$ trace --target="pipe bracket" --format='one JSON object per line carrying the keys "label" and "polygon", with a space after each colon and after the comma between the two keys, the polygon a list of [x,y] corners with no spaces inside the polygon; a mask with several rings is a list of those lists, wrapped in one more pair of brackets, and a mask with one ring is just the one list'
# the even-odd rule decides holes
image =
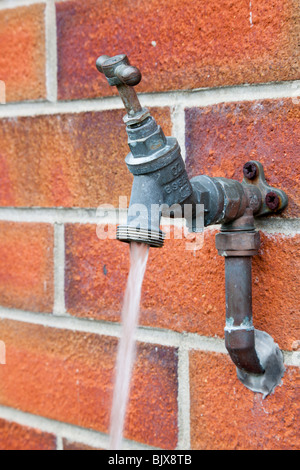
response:
{"label": "pipe bracket", "polygon": [[[262,197],[262,202],[259,209],[254,211],[255,216],[259,216],[268,215],[274,213],[279,213],[285,209],[288,203],[288,198],[285,192],[277,188],[272,187],[267,183],[263,167],[261,163],[257,161],[251,160],[244,165],[243,170],[244,178],[242,183],[246,188],[250,186],[257,186]],[[250,200],[250,206],[256,204],[255,195],[251,194],[249,198]]]}

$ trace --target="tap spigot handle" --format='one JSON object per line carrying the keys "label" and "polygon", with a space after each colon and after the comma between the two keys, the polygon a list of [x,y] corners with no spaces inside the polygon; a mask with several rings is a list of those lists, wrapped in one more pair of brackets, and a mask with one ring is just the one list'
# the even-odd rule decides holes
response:
{"label": "tap spigot handle", "polygon": [[105,55],[99,57],[96,62],[96,66],[99,72],[104,74],[108,81],[109,85],[117,87],[120,96],[126,109],[130,121],[139,115],[139,122],[142,115],[143,118],[145,114],[134,89],[132,87],[136,85],[140,82],[142,77],[140,71],[137,67],[131,66],[128,58],[124,53],[113,57]]}
{"label": "tap spigot handle", "polygon": [[103,73],[106,77],[110,85],[114,85],[118,86],[123,84],[131,86],[134,86],[140,83],[142,77],[140,70],[136,67],[130,65],[128,57],[124,53],[116,56],[112,57],[105,55],[99,57],[96,62],[96,66],[99,72]]}

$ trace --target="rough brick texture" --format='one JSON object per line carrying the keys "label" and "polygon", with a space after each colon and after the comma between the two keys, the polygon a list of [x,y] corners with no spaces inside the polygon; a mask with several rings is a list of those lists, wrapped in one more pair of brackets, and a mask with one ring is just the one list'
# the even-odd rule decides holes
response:
{"label": "rough brick texture", "polygon": [[63,450],[72,451],[88,451],[103,450],[100,448],[96,448],[83,444],[75,442],[70,441],[66,439],[63,439]]}
{"label": "rough brick texture", "polygon": [[[0,202],[1,206],[80,207],[97,207],[101,204],[112,204],[117,207],[119,203],[119,196],[127,196],[129,201],[131,191],[132,177],[124,161],[128,152],[127,137],[123,121],[124,109],[103,112],[17,118],[18,119],[3,119],[0,124],[0,165],[1,173]],[[153,109],[153,114],[164,129],[167,135],[171,133],[170,108]]]}
{"label": "rough brick texture", "polygon": [[[109,427],[120,316],[129,268],[129,245],[115,240],[116,223],[113,210],[109,214],[109,225],[104,226],[103,213],[90,210],[109,203],[111,209],[128,204],[133,178],[124,161],[129,151],[123,117],[122,101],[94,66],[98,55],[126,53],[132,64],[140,68],[144,78],[135,90],[147,94],[147,102],[158,107],[149,109],[168,136],[174,133],[185,146],[188,176],[200,174],[242,180],[242,165],[250,159],[259,160],[264,166],[268,183],[287,192],[289,204],[277,223],[262,218],[260,253],[253,258],[253,319],[255,327],[270,334],[284,352],[286,369],[281,386],[267,400],[245,388],[237,378],[234,364],[220,347],[224,339],[225,313],[224,261],[215,248],[216,227],[206,228],[198,250],[193,249],[196,239],[185,239],[177,221],[162,249],[151,248],[142,293],[139,338],[149,338],[150,343],[138,342],[123,438],[131,440],[131,446],[143,444],[169,450],[184,447],[190,432],[192,449],[299,449],[300,259],[300,237],[296,217],[300,217],[299,166],[300,143],[298,82],[300,78],[299,7],[297,0],[137,0],[44,0],[40,3],[11,2],[10,8],[0,7],[0,208],[0,382],[0,450],[98,450],[94,436],[107,440]],[[228,102],[235,88],[241,101]],[[22,426],[5,418],[22,416]],[[32,422],[41,422],[43,431],[33,428]],[[2,105],[4,83],[8,105]],[[220,103],[223,99],[227,102],[203,107],[203,102]],[[190,396],[190,410],[182,401]],[[259,94],[261,100],[249,101]],[[114,336],[102,336],[100,330]],[[32,414],[41,418],[31,421]]]}
{"label": "rough brick texture", "polygon": [[70,1],[57,3],[58,56],[59,98],[66,99],[111,94],[111,89],[95,69],[95,61],[98,56],[104,54],[113,55],[125,52],[129,55],[131,62],[140,67],[144,78],[138,89],[142,91],[160,91],[229,85],[236,84],[299,79],[299,51],[297,43],[297,37],[299,25],[299,11],[294,0],[283,0],[252,2],[251,9],[248,1],[231,0],[219,1],[196,0],[192,3],[188,0],[146,0],[121,2],[117,0],[89,0],[84,3],[80,1]]}
{"label": "rough brick texture", "polygon": [[[141,309],[141,324],[148,326],[193,332],[205,335],[223,337],[225,321],[225,296],[224,259],[218,255],[215,245],[215,232],[208,230],[205,234],[203,249],[194,252],[185,250],[187,240],[166,240],[165,245],[162,249],[150,249],[148,264],[144,282]],[[66,304],[68,312],[75,316],[90,317],[110,321],[119,321],[122,303],[129,265],[129,249],[127,244],[123,244],[116,240],[101,240],[97,238],[96,225],[74,225],[66,226]],[[262,244],[259,256],[253,258],[253,299],[254,321],[257,328],[264,330],[275,337],[282,348],[291,349],[293,342],[299,338],[300,330],[300,322],[297,307],[300,301],[300,287],[299,282],[300,264],[298,255],[300,240],[299,236],[293,237],[261,233]],[[292,272],[287,283],[286,272]]]}
{"label": "rough brick texture", "polygon": [[0,221],[0,305],[11,308],[17,308],[36,312],[52,312],[53,303],[53,227],[47,224],[13,223]]}
{"label": "rough brick texture", "polygon": [[243,175],[242,171],[244,163],[250,160],[259,160],[264,166],[265,172],[268,183],[284,190],[288,194],[289,200],[288,208],[284,213],[284,217],[296,217],[300,215],[300,204],[299,171],[298,164],[300,149],[300,107],[297,99],[284,99],[222,104],[203,108],[194,108],[186,109],[186,135],[187,167],[190,177],[199,174],[232,178],[242,181]]}
{"label": "rough brick texture", "polygon": [[[6,343],[6,365],[0,367],[0,404],[5,405],[50,418],[107,433],[108,429],[113,383],[113,373],[117,341],[113,338],[34,325],[1,320],[0,324],[1,330],[1,339]],[[167,448],[175,448],[177,441],[177,353],[176,349],[139,343],[125,430],[125,437],[152,445]]]}
{"label": "rough brick texture", "polygon": [[299,385],[299,368],[288,366],[283,379],[283,384],[275,389],[275,393],[264,400],[261,394],[254,394],[243,386],[238,380],[236,376],[235,368],[228,357],[222,354],[193,351],[190,354],[191,417],[191,441],[192,449],[205,450],[299,450],[299,415],[298,406],[300,390]]}
{"label": "rough brick texture", "polygon": [[38,100],[46,97],[45,72],[45,34],[44,15],[45,5],[40,4],[12,9],[0,10],[0,48],[1,52],[0,61],[0,80],[4,81],[6,85],[6,101]]}
{"label": "rough brick texture", "polygon": [[23,426],[13,422],[10,422],[0,419],[0,433],[1,437],[0,442],[0,450],[10,451],[41,450],[56,450],[56,438],[54,435],[37,430],[29,427]]}

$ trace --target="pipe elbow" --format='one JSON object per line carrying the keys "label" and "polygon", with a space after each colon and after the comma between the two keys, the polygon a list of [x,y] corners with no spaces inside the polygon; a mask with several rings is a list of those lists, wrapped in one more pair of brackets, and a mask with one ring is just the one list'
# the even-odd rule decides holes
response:
{"label": "pipe elbow", "polygon": [[255,347],[255,332],[253,326],[246,327],[240,326],[242,327],[225,326],[225,346],[232,360],[238,369],[253,374],[259,375],[265,372],[264,368],[261,363]]}
{"label": "pipe elbow", "polygon": [[239,379],[246,387],[254,392],[262,393],[264,399],[273,392],[277,386],[281,385],[281,381],[285,371],[282,352],[271,336],[265,332],[254,329],[255,347],[255,353],[259,360],[264,372],[261,374],[241,369],[237,367],[237,375]]}

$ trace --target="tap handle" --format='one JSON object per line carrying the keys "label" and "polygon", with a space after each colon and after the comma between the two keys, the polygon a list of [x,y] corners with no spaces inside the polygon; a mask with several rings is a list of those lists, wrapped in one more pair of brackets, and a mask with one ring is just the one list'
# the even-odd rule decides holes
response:
{"label": "tap handle", "polygon": [[126,85],[130,86],[134,86],[140,83],[142,76],[140,71],[137,67],[131,66],[128,58],[125,54],[121,54],[116,56],[112,57],[105,55],[99,57],[96,62],[96,66],[99,72],[103,73],[106,77],[110,85],[114,86]]}
{"label": "tap handle", "polygon": [[127,112],[127,116],[125,116],[124,121],[127,125],[135,124],[141,122],[149,116],[149,112],[146,108],[142,108],[133,86],[137,85],[141,80],[142,76],[140,71],[137,67],[131,66],[128,58],[124,53],[113,57],[110,57],[106,55],[102,55],[97,59],[96,64],[98,71],[104,74],[108,81],[109,85],[117,87],[120,96]]}

